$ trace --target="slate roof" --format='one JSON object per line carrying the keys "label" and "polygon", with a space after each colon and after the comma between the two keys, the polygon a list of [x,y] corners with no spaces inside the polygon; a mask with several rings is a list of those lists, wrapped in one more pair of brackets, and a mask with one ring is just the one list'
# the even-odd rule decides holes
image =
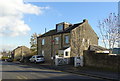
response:
{"label": "slate roof", "polygon": [[73,24],[73,25],[67,28],[60,32],[57,32],[56,29],[51,30],[45,33],[38,37],[38,38],[41,37],[52,36],[53,35],[65,33],[70,33],[71,30],[77,27],[83,23],[85,22],[83,22],[81,23]]}
{"label": "slate roof", "polygon": [[24,47],[30,49],[28,47],[24,46],[18,46],[17,48],[13,49],[13,51],[19,48]]}
{"label": "slate roof", "polygon": [[88,50],[93,51],[104,51],[109,49],[96,45],[90,45]]}
{"label": "slate roof", "polygon": [[70,47],[64,47],[58,50],[64,50]]}
{"label": "slate roof", "polygon": [[56,30],[57,29],[52,29],[54,30],[51,30],[47,32],[40,36],[38,37],[42,37],[51,36],[57,33]]}

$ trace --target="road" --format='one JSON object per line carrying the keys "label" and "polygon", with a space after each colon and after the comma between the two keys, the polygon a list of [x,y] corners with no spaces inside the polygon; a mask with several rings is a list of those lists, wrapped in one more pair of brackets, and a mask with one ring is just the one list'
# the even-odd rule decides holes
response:
{"label": "road", "polygon": [[[44,67],[38,68],[37,68],[27,65],[23,65],[19,63],[7,62],[4,61],[0,64],[2,64],[2,79],[96,79],[96,78],[85,76],[80,75],[76,74],[68,73],[55,70],[48,69],[42,68]],[[104,80],[100,80],[99,79],[97,80],[102,81]]]}

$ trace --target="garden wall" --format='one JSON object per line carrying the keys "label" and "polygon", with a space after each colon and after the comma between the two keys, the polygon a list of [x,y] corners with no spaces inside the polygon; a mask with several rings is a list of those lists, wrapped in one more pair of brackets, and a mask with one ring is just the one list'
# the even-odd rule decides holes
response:
{"label": "garden wall", "polygon": [[89,66],[103,68],[107,68],[116,70],[120,71],[120,55],[116,56],[115,55],[101,54],[97,54],[94,52],[88,51],[84,51],[84,66]]}

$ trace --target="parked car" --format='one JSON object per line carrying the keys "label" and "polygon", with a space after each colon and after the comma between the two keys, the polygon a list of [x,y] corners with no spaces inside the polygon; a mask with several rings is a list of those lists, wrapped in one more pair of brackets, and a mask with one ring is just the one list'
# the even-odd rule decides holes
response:
{"label": "parked car", "polygon": [[31,61],[29,62],[40,63],[45,62],[44,56],[36,55],[32,56],[29,60]]}
{"label": "parked car", "polygon": [[1,61],[7,61],[8,57],[4,57],[4,55],[1,59],[3,60]]}
{"label": "parked car", "polygon": [[11,58],[6,59],[7,62],[13,62],[13,59]]}

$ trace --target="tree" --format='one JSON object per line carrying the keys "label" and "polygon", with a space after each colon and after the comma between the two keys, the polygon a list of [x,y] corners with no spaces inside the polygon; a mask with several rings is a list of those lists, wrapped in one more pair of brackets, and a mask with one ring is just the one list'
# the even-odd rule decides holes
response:
{"label": "tree", "polygon": [[[81,42],[80,35],[81,35],[79,31],[81,30],[77,29],[73,31],[72,32],[72,37],[71,42],[72,40],[72,45],[74,48],[75,49],[71,51],[75,54],[77,54],[74,56],[80,56],[81,51],[80,47],[81,49],[81,45],[80,40]],[[79,42],[78,43],[78,41],[79,41]]]}
{"label": "tree", "polygon": [[30,49],[32,53],[32,55],[38,54],[37,53],[37,36],[39,36],[35,33],[31,35],[30,41],[30,45],[31,45]]}
{"label": "tree", "polygon": [[[84,40],[85,31],[84,31],[82,26],[77,28],[76,28],[72,30],[71,35],[71,46],[72,50],[71,48],[71,53],[73,53],[75,57],[74,60],[74,65],[75,67],[82,66],[83,66],[83,51],[85,47],[84,44],[84,42],[85,38]],[[79,60],[80,64],[80,65],[77,64],[77,60],[79,59],[80,61]],[[83,31],[82,32],[82,30],[83,30]],[[82,39],[82,37],[83,37],[83,38]]]}
{"label": "tree", "polygon": [[119,19],[119,15],[117,15],[114,13],[110,13],[109,17],[103,20],[104,21],[99,21],[98,23],[98,27],[100,31],[100,36],[104,44],[105,49],[106,48],[110,48],[108,49],[113,48],[116,46],[118,47],[118,43],[120,40],[120,26]]}

